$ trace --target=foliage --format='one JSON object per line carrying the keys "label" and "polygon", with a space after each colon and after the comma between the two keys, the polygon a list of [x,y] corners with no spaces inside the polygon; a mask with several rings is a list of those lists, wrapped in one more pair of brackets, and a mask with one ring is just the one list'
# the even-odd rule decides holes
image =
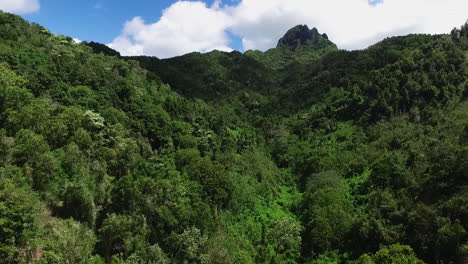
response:
{"label": "foliage", "polygon": [[370,264],[374,263],[391,264],[424,264],[424,262],[420,260],[415,256],[413,251],[411,247],[397,244],[384,248],[378,251],[375,255],[371,256],[366,254],[362,256],[358,260],[352,263],[361,264]]}
{"label": "foliage", "polygon": [[411,35],[386,39],[364,50],[356,51],[339,50],[325,35],[299,26],[291,30],[277,48],[266,51],[193,53],[165,60],[147,57],[125,57],[99,43],[76,43],[69,37],[52,35],[47,29],[7,13],[0,13],[0,256],[5,263],[350,263],[452,263],[462,263],[468,257],[468,186],[468,79],[467,24],[444,35]]}

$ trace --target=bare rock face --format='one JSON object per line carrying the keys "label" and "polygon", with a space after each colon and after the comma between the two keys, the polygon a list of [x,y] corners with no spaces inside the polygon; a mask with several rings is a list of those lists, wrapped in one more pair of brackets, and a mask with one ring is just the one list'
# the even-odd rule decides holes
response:
{"label": "bare rock face", "polygon": [[286,47],[294,50],[301,47],[307,46],[318,49],[325,48],[328,46],[337,46],[329,40],[327,34],[320,34],[316,28],[309,29],[307,25],[298,25],[288,30],[286,34],[280,39],[278,43],[277,48],[282,48]]}

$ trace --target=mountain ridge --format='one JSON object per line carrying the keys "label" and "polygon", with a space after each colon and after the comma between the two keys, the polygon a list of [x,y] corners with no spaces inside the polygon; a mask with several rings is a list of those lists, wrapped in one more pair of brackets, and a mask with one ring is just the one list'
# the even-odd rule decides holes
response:
{"label": "mountain ridge", "polygon": [[[288,30],[278,41],[277,46],[264,52],[256,50],[249,50],[242,53],[253,58],[264,64],[265,66],[277,69],[286,67],[292,63],[306,63],[311,62],[330,51],[337,50],[336,44],[329,40],[326,34],[319,34],[318,30],[315,27],[309,30],[308,25],[298,25]],[[91,41],[82,43],[92,48],[97,53],[101,52],[107,55],[112,55],[121,57],[119,52],[112,49],[105,45]],[[169,60],[194,54],[201,53],[199,52],[191,52],[189,53],[161,60]],[[149,57],[158,58],[154,56],[143,56],[126,56],[129,57]],[[208,54],[221,51],[213,50],[204,54]],[[235,53],[239,51],[232,51]]]}
{"label": "mountain ridge", "polygon": [[124,57],[98,44],[77,43],[70,37],[51,34],[47,29],[11,14],[0,12],[0,259],[6,263],[30,264],[61,263],[124,264],[135,263],[176,264],[272,264],[277,263],[300,264],[338,263],[366,264],[389,263],[464,263],[468,256],[468,176],[468,24],[443,35],[411,35],[387,39],[365,50],[351,51],[332,49],[316,50],[293,40],[292,45],[257,54],[234,52],[193,53],[165,60],[149,57]]}

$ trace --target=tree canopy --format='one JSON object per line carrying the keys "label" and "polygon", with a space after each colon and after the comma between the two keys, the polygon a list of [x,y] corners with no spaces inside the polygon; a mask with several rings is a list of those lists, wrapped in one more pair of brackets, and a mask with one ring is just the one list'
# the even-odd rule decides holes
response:
{"label": "tree canopy", "polygon": [[409,263],[466,263],[468,254],[468,24],[442,35],[417,34],[386,39],[364,50],[354,51],[339,50],[325,35],[301,26],[290,30],[276,48],[266,51],[193,53],[165,60],[148,57],[125,57],[105,46],[94,42],[78,44],[69,37],[51,34],[47,29],[11,14],[0,12],[0,258],[6,263],[291,263]]}

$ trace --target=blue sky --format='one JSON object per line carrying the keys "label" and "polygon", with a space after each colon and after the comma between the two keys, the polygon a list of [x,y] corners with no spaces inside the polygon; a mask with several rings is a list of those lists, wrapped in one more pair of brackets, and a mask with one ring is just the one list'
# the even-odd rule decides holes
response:
{"label": "blue sky", "polygon": [[279,38],[290,28],[298,24],[306,24],[327,34],[341,49],[362,49],[386,37],[416,33],[447,33],[454,27],[462,25],[468,18],[468,0],[277,0],[95,0],[0,0],[0,9],[19,14],[31,22],[36,22],[46,27],[56,34],[62,34],[85,41],[95,41],[106,44],[126,55],[151,55],[163,58],[175,56],[194,51],[206,52],[215,49],[229,51],[234,49],[242,51],[250,49],[266,50],[275,46]]}
{"label": "blue sky", "polygon": [[[47,28],[56,34],[62,34],[85,41],[93,41],[103,43],[111,43],[115,37],[119,35],[125,22],[137,16],[142,17],[145,21],[152,22],[156,21],[162,16],[162,11],[178,1],[176,0],[135,0],[131,1],[127,0],[47,0],[41,2],[41,7],[38,12],[22,15],[29,21],[38,23]],[[239,50],[243,50],[241,39],[228,31],[230,38],[230,46],[234,49]],[[203,0],[210,7],[216,0]],[[227,0],[226,2],[230,4],[235,4],[236,0]]]}
{"label": "blue sky", "polygon": [[[156,21],[163,12],[161,11],[177,1],[175,0],[137,0],[133,1],[125,0],[47,0],[41,2],[41,7],[39,11],[31,14],[24,15],[24,17],[30,21],[39,23],[57,34],[69,35],[82,40],[91,40],[103,43],[110,43],[115,37],[119,35],[124,23],[134,17],[139,16],[148,21]],[[204,2],[212,3],[214,0]]]}
{"label": "blue sky", "polygon": [[[23,15],[29,21],[38,23],[49,29],[56,34],[61,34],[74,37],[84,41],[94,41],[102,43],[110,43],[120,32],[124,23],[133,17],[140,16],[146,21],[152,22],[157,20],[161,17],[162,11],[179,0],[136,0],[132,1],[126,0],[48,0],[41,3],[41,7],[39,12]],[[242,44],[240,38],[233,34],[229,34],[232,40],[231,44],[234,49],[242,50]],[[375,5],[384,0],[369,0],[370,5]],[[203,0],[209,7],[213,4],[215,0]],[[233,4],[240,1],[232,0],[228,0],[224,3]]]}

